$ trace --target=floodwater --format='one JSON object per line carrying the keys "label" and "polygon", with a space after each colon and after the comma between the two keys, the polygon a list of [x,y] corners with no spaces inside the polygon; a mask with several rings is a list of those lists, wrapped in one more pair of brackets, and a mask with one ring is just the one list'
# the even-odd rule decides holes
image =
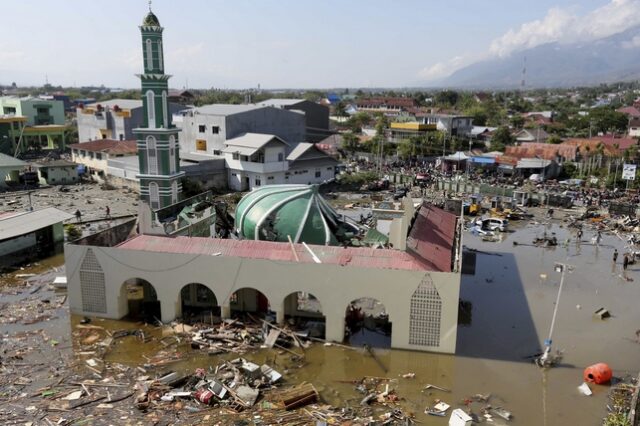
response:
{"label": "floodwater", "polygon": [[[640,345],[635,340],[635,331],[640,328],[638,305],[640,293],[640,266],[631,265],[627,273],[633,281],[622,280],[621,275],[624,242],[615,235],[605,234],[599,248],[588,243],[593,233],[586,227],[582,244],[576,244],[575,235],[563,227],[561,220],[553,220],[549,225],[511,222],[515,232],[502,234],[499,242],[487,242],[467,232],[463,235],[465,247],[478,249],[476,275],[462,278],[461,298],[473,307],[458,331],[457,355],[444,355],[398,350],[376,349],[375,353],[387,371],[361,348],[348,349],[318,344],[306,350],[304,367],[293,364],[286,355],[275,355],[274,351],[259,351],[246,358],[272,365],[291,383],[306,381],[314,384],[326,402],[338,405],[358,405],[362,397],[348,381],[370,376],[394,378],[393,387],[403,399],[402,406],[415,413],[419,421],[427,425],[446,425],[449,419],[427,416],[423,412],[437,397],[455,408],[463,406],[465,400],[477,394],[491,394],[490,404],[504,408],[513,414],[512,425],[600,425],[606,412],[608,386],[590,385],[595,395],[588,397],[580,395],[576,388],[581,384],[584,367],[599,362],[606,362],[613,368],[614,376],[637,375],[640,365]],[[553,270],[555,261],[570,264],[575,268],[566,274],[553,337],[553,347],[564,352],[562,363],[543,371],[530,361],[529,357],[540,352],[548,334],[561,275]],[[163,347],[156,342],[143,344],[134,337],[118,339],[106,360],[133,365],[144,364]],[[223,359],[234,358],[238,355],[211,356],[192,352],[185,344],[179,350],[185,352],[185,359],[165,366],[167,370],[192,371],[197,367],[215,366]],[[551,248],[532,247],[531,242],[544,234],[555,235],[561,244],[570,236],[568,245]],[[112,329],[139,328],[139,323],[95,320],[91,323]],[[608,308],[613,317],[603,320],[593,318],[593,312],[602,307]],[[450,393],[434,390],[422,391],[427,383],[450,389]],[[620,253],[617,266],[611,262],[614,246]],[[161,329],[144,328],[157,337],[161,336]],[[59,322],[61,330],[69,331],[69,322]],[[415,372],[415,378],[407,380],[400,375]],[[481,404],[473,403],[474,412],[478,415]],[[503,420],[494,418],[493,424],[507,424]],[[73,317],[72,326],[80,319]]]}

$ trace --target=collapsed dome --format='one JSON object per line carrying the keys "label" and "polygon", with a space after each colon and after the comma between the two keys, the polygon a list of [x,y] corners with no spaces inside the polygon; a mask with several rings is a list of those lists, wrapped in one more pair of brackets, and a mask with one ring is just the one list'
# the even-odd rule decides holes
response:
{"label": "collapsed dome", "polygon": [[270,185],[256,189],[244,196],[237,205],[235,219],[235,227],[240,237],[246,239],[287,242],[289,235],[293,242],[303,242],[320,245],[338,245],[356,235],[359,229],[353,225],[344,222],[342,216],[337,213],[318,192],[318,185]]}

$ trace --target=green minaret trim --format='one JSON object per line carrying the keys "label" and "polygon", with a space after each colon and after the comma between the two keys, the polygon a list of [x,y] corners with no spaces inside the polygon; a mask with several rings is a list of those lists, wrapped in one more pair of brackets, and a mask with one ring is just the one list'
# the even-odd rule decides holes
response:
{"label": "green minaret trim", "polygon": [[169,75],[164,74],[163,29],[160,25],[158,18],[150,11],[144,19],[140,28],[142,39],[143,63],[143,74],[138,75],[141,81],[141,90],[144,117],[142,127],[134,130],[137,140],[139,165],[140,171],[139,175],[141,200],[148,202],[153,210],[161,208],[179,201],[182,188],[180,181],[184,174],[180,169],[178,136],[179,130],[171,124],[171,115],[168,102],[168,85]]}

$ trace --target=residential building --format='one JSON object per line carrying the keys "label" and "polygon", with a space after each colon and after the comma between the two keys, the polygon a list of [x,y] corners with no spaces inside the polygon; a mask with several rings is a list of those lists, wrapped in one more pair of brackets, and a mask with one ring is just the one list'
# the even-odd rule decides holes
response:
{"label": "residential building", "polygon": [[505,155],[517,158],[540,158],[548,160],[553,160],[561,164],[566,161],[575,161],[579,159],[579,150],[577,146],[564,143],[555,145],[543,143],[529,142],[516,146],[509,146],[505,147]]}
{"label": "residential building", "polygon": [[0,188],[4,188],[19,184],[20,178],[20,173],[29,167],[28,163],[8,155],[0,153]]}
{"label": "residential building", "polygon": [[436,124],[427,124],[416,122],[394,122],[390,123],[389,132],[389,141],[397,144],[404,140],[407,140],[416,136],[420,137],[428,135],[429,132],[434,132],[437,128]]}
{"label": "residential building", "polygon": [[369,98],[362,98],[357,100],[356,104],[358,111],[371,112],[379,112],[388,115],[395,116],[402,112],[416,107],[417,105],[414,99],[402,97],[373,97]]}
{"label": "residential building", "polygon": [[529,178],[531,175],[536,174],[543,180],[556,178],[559,175],[561,168],[556,161],[537,158],[523,158],[518,160],[515,168],[517,172],[525,178]]}
{"label": "residential building", "polygon": [[[130,140],[135,139],[133,130],[140,127],[144,122],[143,100],[119,99],[113,99],[106,101],[96,102],[89,104],[80,104],[77,109],[78,138],[81,143],[101,139]],[[168,103],[168,117],[184,108],[180,104]]]}
{"label": "residential building", "polygon": [[0,97],[0,152],[13,155],[17,152],[24,152],[28,150],[50,150],[57,149],[64,150],[66,146],[65,136],[67,129],[65,122],[63,101],[30,97],[23,98],[15,97]]}
{"label": "residential building", "polygon": [[229,188],[236,191],[248,191],[265,185],[284,184],[312,184],[325,182],[335,178],[335,168],[338,161],[310,143],[299,143],[287,156],[288,144],[276,135],[248,133],[242,136],[228,140],[223,151],[229,175],[228,180]]}
{"label": "residential building", "polygon": [[6,115],[23,116],[27,118],[26,126],[57,125],[65,125],[64,102],[53,99],[45,99],[37,97],[26,97],[22,98],[16,97],[0,97],[0,115]]}
{"label": "residential building", "polygon": [[70,145],[72,156],[72,161],[85,166],[87,175],[91,176],[99,180],[104,180],[108,175],[108,159],[130,156],[136,156],[137,152],[137,141],[133,140],[124,140],[124,141],[109,139],[98,140]]}
{"label": "residential building", "polygon": [[551,136],[543,129],[539,127],[533,129],[523,129],[519,131],[515,134],[516,141],[520,143],[533,142],[544,142]]}
{"label": "residential building", "polygon": [[640,118],[631,118],[629,121],[628,132],[628,136],[633,138],[637,138],[640,137]]}
{"label": "residential building", "polygon": [[635,106],[626,106],[628,107],[623,107],[616,110],[618,112],[625,114],[629,119],[633,119],[633,118],[637,119],[640,118],[640,109]]}
{"label": "residential building", "polygon": [[38,172],[40,183],[48,185],[65,185],[78,183],[80,180],[78,172],[78,164],[64,160],[54,160],[50,161],[33,163]]}
{"label": "residential building", "polygon": [[317,142],[332,134],[330,130],[330,124],[329,119],[330,111],[328,107],[320,104],[303,99],[280,99],[274,98],[258,103],[261,106],[271,106],[288,110],[302,111],[305,115],[306,134],[304,140],[310,142]]}
{"label": "residential building", "polygon": [[168,98],[169,102],[183,105],[192,104],[196,97],[188,90],[184,90],[170,89],[168,93]]}
{"label": "residential building", "polygon": [[55,208],[46,208],[41,210],[21,212],[11,212],[0,214],[0,267],[7,267],[31,260],[43,259],[57,253],[62,252],[64,239],[63,221],[73,218],[73,216]]}
{"label": "residential building", "polygon": [[227,140],[235,138],[247,133],[258,133],[269,134],[277,136],[288,144],[288,150],[293,149],[296,144],[305,140],[306,128],[305,113],[269,106],[261,106],[253,104],[246,105],[212,104],[183,111],[182,127],[180,137],[182,152],[196,153],[212,156],[221,156]]}
{"label": "residential building", "polygon": [[435,124],[438,130],[444,132],[450,136],[457,136],[466,137],[472,135],[473,123],[473,119],[469,116],[449,114],[426,114],[421,118],[421,122],[425,124]]}

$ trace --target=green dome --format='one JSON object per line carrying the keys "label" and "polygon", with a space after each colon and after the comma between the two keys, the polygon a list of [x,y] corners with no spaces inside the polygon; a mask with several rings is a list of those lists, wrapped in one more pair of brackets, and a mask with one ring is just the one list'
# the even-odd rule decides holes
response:
{"label": "green dome", "polygon": [[149,13],[144,17],[142,25],[145,26],[155,26],[159,27],[160,25],[159,21],[155,14],[153,14],[150,10]]}
{"label": "green dome", "polygon": [[354,226],[344,223],[340,215],[318,193],[318,185],[269,185],[254,190],[242,198],[236,207],[235,224],[236,230],[241,238],[248,239],[287,242],[289,235],[294,242],[303,242],[320,245],[337,245],[342,241],[351,237],[358,230]]}

